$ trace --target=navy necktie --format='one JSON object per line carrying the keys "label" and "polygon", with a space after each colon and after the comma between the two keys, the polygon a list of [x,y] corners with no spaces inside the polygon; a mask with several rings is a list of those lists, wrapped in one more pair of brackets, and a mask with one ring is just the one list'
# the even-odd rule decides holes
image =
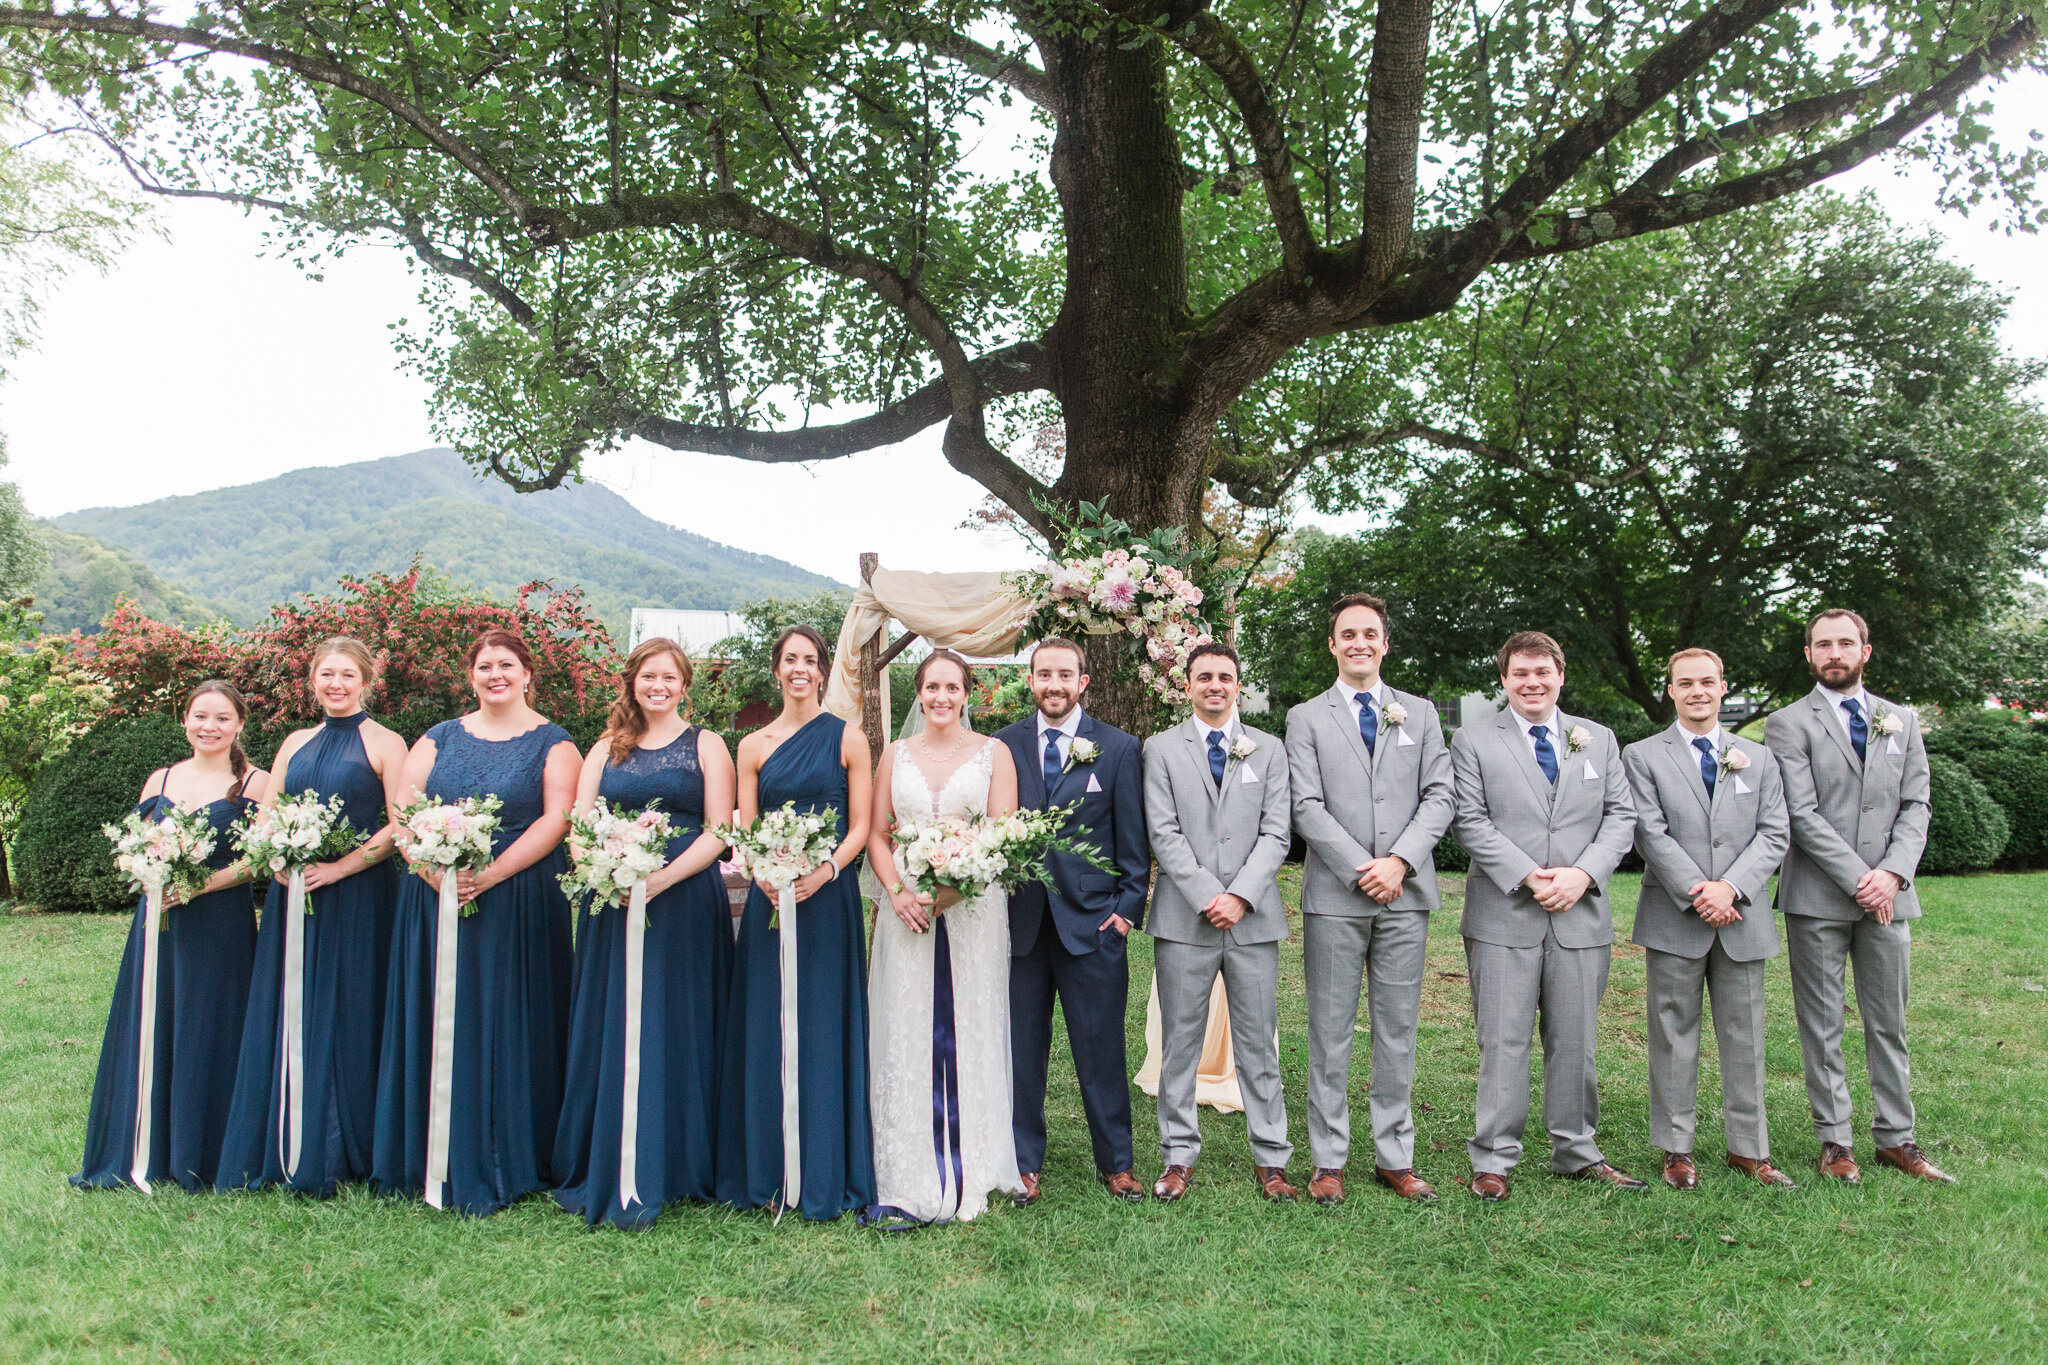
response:
{"label": "navy necktie", "polygon": [[1555,751],[1550,738],[1548,725],[1532,728],[1536,761],[1548,781],[1554,785],[1557,779],[1559,769]]}
{"label": "navy necktie", "polygon": [[1710,801],[1714,794],[1717,774],[1717,766],[1711,740],[1708,736],[1699,736],[1692,739],[1692,744],[1700,753],[1700,770]]}
{"label": "navy necktie", "polygon": [[1222,786],[1226,765],[1226,754],[1223,746],[1224,732],[1220,730],[1210,730],[1209,735],[1208,758],[1212,777],[1218,787]]}
{"label": "navy necktie", "polygon": [[1840,704],[1849,711],[1849,734],[1853,748],[1860,763],[1865,760],[1868,731],[1860,700],[1855,698],[1847,698]]}
{"label": "navy necktie", "polygon": [[1361,736],[1370,757],[1375,753],[1378,719],[1371,693],[1361,692],[1354,694],[1359,706],[1358,721]]}
{"label": "navy necktie", "polygon": [[1060,775],[1062,766],[1059,744],[1059,731],[1047,730],[1043,762],[1044,781],[1049,792]]}

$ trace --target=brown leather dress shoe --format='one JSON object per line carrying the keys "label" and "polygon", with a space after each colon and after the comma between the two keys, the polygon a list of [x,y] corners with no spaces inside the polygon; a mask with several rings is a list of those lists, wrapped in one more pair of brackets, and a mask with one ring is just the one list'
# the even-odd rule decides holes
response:
{"label": "brown leather dress shoe", "polygon": [[1255,1165],[1253,1172],[1265,1199],[1283,1202],[1295,1202],[1299,1196],[1298,1191],[1287,1181],[1284,1167],[1268,1167]]}
{"label": "brown leather dress shoe", "polygon": [[1819,1167],[1823,1177],[1849,1185],[1860,1185],[1860,1170],[1849,1147],[1824,1141]]}
{"label": "brown leather dress shoe", "polygon": [[1662,1176],[1664,1183],[1674,1190],[1687,1191],[1696,1189],[1698,1185],[1698,1175],[1697,1168],[1690,1153],[1665,1153]]}
{"label": "brown leather dress shoe", "polygon": [[1728,1166],[1747,1175],[1758,1183],[1766,1186],[1787,1189],[1797,1188],[1796,1183],[1790,1176],[1771,1165],[1768,1160],[1738,1156],[1731,1153],[1726,1158]]}
{"label": "brown leather dress shoe", "polygon": [[1121,1200],[1132,1203],[1143,1203],[1147,1196],[1147,1191],[1130,1170],[1111,1173],[1099,1173],[1099,1178],[1112,1195]]}
{"label": "brown leather dress shoe", "polygon": [[1177,1164],[1166,1166],[1152,1190],[1153,1196],[1163,1202],[1175,1202],[1186,1195],[1190,1182],[1191,1172],[1189,1167]]}
{"label": "brown leather dress shoe", "polygon": [[1020,1208],[1027,1207],[1037,1202],[1040,1197],[1040,1174],[1036,1172],[1019,1173],[1023,1191],[1012,1197],[1013,1206]]}
{"label": "brown leather dress shoe", "polygon": [[1497,1173],[1475,1173],[1470,1186],[1471,1193],[1485,1202],[1504,1202],[1509,1196],[1509,1186],[1505,1176]]}
{"label": "brown leather dress shoe", "polygon": [[1951,1184],[1957,1183],[1956,1178],[1932,1164],[1916,1144],[1910,1142],[1889,1148],[1876,1148],[1877,1160],[1911,1176],[1933,1182]]}
{"label": "brown leather dress shoe", "polygon": [[1375,1180],[1395,1193],[1399,1198],[1430,1203],[1437,1199],[1437,1193],[1431,1185],[1420,1177],[1410,1168],[1395,1170],[1375,1167]]}
{"label": "brown leather dress shoe", "polygon": [[1331,1206],[1340,1205],[1344,1200],[1344,1168],[1313,1168],[1312,1177],[1307,1190],[1309,1198],[1318,1205]]}
{"label": "brown leather dress shoe", "polygon": [[1648,1191],[1647,1183],[1636,1178],[1603,1160],[1573,1172],[1569,1178],[1584,1181],[1597,1181],[1616,1189],[1628,1191]]}

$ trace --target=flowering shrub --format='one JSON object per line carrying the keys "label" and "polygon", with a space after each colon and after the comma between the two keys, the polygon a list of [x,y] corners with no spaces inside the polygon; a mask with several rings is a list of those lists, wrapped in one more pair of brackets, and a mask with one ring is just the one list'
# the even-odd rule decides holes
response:
{"label": "flowering shrub", "polygon": [[[43,618],[29,597],[0,605],[0,849],[13,838],[19,809],[42,763],[61,755],[75,738],[86,731],[109,704],[112,692],[105,679],[78,661],[68,641],[54,637],[38,637]],[[0,857],[0,895],[10,890],[4,858]]]}

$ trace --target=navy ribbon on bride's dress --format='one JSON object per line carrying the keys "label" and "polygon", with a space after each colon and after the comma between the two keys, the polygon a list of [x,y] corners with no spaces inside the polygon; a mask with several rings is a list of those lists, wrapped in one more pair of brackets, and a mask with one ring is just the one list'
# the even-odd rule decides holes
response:
{"label": "navy ribbon on bride's dress", "polygon": [[864,1227],[890,1223],[898,1227],[948,1223],[959,1210],[964,1184],[961,1099],[955,1003],[949,939],[944,915],[935,913],[934,974],[932,1040],[932,1111],[935,1160],[943,1202],[949,1163],[952,1179],[952,1207],[936,1219],[922,1220],[900,1207],[877,1205],[861,1213],[859,1223]]}

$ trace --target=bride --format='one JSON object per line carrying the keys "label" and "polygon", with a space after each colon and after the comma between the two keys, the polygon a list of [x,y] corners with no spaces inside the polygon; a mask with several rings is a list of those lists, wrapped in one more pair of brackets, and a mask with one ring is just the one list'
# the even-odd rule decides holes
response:
{"label": "bride", "polygon": [[1012,1072],[1008,995],[1010,947],[1006,895],[999,887],[967,903],[947,889],[935,900],[905,883],[889,834],[898,822],[1008,814],[1017,807],[1017,776],[1007,746],[974,733],[965,721],[969,667],[958,654],[939,649],[920,664],[913,685],[926,727],[889,745],[876,776],[876,809],[867,854],[895,913],[877,915],[870,978],[870,1083],[879,1217],[922,1223],[972,1219],[986,1209],[990,1191],[1021,1191],[1012,1127]]}

